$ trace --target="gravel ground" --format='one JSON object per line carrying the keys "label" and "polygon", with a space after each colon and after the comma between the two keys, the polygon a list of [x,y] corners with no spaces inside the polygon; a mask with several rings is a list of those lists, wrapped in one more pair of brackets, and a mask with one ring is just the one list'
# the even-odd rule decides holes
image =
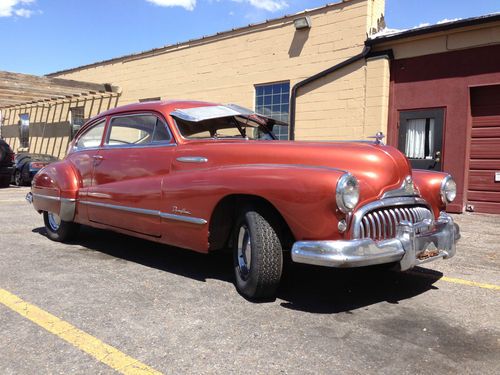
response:
{"label": "gravel ground", "polygon": [[[428,374],[500,374],[500,291],[456,283],[453,279],[500,285],[500,216],[468,214],[454,216],[463,230],[456,256],[450,260],[434,262],[406,273],[396,273],[371,268],[348,270],[338,270],[298,265],[288,266],[277,300],[265,303],[252,303],[241,297],[232,284],[231,260],[226,254],[202,255],[96,229],[83,228],[78,239],[70,244],[55,243],[45,237],[42,218],[23,199],[29,188],[0,189],[0,287],[68,322],[134,358],[164,373],[198,374],[333,374]],[[114,373],[109,367],[0,304],[0,374],[63,374]]]}

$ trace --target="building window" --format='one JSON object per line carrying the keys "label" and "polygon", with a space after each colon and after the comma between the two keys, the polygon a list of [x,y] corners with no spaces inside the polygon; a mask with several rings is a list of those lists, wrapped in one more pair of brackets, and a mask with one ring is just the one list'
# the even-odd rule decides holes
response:
{"label": "building window", "polygon": [[440,170],[441,166],[441,159],[444,113],[444,109],[431,109],[427,110],[404,111],[400,112],[399,148],[408,158],[414,168],[425,169]]}
{"label": "building window", "polygon": [[[256,112],[280,121],[288,123],[289,119],[289,106],[290,84],[290,82],[278,83],[259,85],[255,86],[256,94],[255,110]],[[288,133],[288,126],[283,126],[275,125],[273,130],[278,139],[287,140],[289,136]]]}
{"label": "building window", "polygon": [[29,133],[30,117],[28,113],[24,113],[19,115],[19,131],[20,147],[23,148],[29,148]]}
{"label": "building window", "polygon": [[74,108],[70,108],[71,124],[74,125],[79,125],[79,126],[83,125],[85,121],[84,114],[84,107],[72,107]]}
{"label": "building window", "polygon": [[70,115],[71,135],[71,139],[74,139],[73,138],[76,133],[85,122],[84,111],[84,107],[72,107],[74,108],[70,108]]}

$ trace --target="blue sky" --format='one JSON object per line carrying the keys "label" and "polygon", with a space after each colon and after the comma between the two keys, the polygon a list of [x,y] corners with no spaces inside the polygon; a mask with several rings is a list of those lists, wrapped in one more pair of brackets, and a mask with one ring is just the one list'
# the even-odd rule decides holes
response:
{"label": "blue sky", "polygon": [[[281,16],[324,5],[334,0],[125,0],[0,0],[0,70],[37,74],[43,74],[178,42]],[[445,19],[466,18],[500,11],[500,0],[386,0],[386,23],[391,28],[409,28],[428,23],[432,24]]]}

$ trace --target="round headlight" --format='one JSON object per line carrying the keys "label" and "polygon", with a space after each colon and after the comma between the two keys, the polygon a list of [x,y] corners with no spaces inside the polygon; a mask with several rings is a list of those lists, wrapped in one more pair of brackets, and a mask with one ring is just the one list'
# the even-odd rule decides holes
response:
{"label": "round headlight", "polygon": [[443,203],[448,204],[446,203],[451,203],[456,197],[457,188],[456,183],[450,175],[447,175],[443,180],[441,184],[441,198],[443,202]]}
{"label": "round headlight", "polygon": [[343,212],[347,213],[351,211],[355,208],[359,201],[359,186],[358,182],[356,178],[350,174],[344,174],[339,180],[337,184],[336,191],[336,200],[338,208]]}

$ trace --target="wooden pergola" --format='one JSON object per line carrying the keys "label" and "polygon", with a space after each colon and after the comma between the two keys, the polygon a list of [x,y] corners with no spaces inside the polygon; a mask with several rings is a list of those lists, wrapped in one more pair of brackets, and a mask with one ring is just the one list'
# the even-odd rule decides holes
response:
{"label": "wooden pergola", "polygon": [[47,101],[72,98],[83,96],[93,95],[101,93],[119,93],[119,88],[108,84],[101,84],[77,81],[57,78],[53,78],[1,71],[0,72],[0,108],[7,108],[27,104],[32,104]]}

